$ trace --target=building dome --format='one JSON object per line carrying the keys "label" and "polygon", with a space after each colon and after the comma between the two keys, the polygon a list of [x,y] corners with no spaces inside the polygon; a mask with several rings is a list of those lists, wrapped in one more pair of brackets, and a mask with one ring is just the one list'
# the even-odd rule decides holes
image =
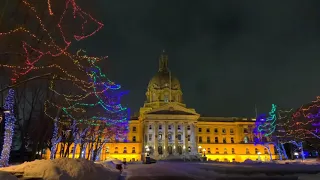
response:
{"label": "building dome", "polygon": [[[159,89],[170,88],[170,85],[172,90],[176,90],[180,89],[180,84],[179,80],[168,71],[160,71],[156,73],[156,74],[149,82],[148,88],[153,89]],[[171,78],[171,83],[170,81]]]}
{"label": "building dome", "polygon": [[154,102],[162,102],[166,103],[171,102],[182,102],[182,93],[179,80],[174,76],[172,74],[168,67],[168,57],[165,53],[164,50],[160,57],[159,62],[159,69],[157,73],[152,78],[149,82],[146,94],[147,98],[147,102],[153,103]]}

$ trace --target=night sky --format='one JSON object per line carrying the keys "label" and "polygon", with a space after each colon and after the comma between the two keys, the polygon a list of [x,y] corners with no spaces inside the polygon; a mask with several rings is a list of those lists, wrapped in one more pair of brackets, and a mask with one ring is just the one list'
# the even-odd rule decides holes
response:
{"label": "night sky", "polygon": [[209,116],[255,116],[254,107],[256,103],[259,112],[267,112],[271,107],[271,102],[283,107],[298,107],[302,104],[313,100],[320,92],[319,78],[320,56],[320,16],[319,12],[320,0],[270,0],[266,1],[224,0],[219,1],[209,0],[117,0],[92,0],[88,1],[78,1],[83,8],[105,24],[104,28],[93,37],[80,42],[79,46],[85,47],[89,54],[99,55],[108,55],[109,59],[102,64],[110,79],[122,85],[124,89],[130,92],[124,99],[124,104],[131,108],[132,113],[144,104],[146,89],[149,81],[158,69],[158,58],[163,48],[169,53],[169,66],[173,73],[180,80],[183,92],[183,98],[188,107],[193,108],[202,115]]}

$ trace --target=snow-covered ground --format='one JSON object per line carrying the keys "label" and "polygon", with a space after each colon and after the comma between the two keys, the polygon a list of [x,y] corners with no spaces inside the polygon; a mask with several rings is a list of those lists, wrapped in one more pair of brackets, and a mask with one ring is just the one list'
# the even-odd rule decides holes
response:
{"label": "snow-covered ground", "polygon": [[[41,178],[44,180],[117,180],[120,174],[118,170],[115,169],[111,166],[105,166],[102,164],[97,164],[87,160],[83,159],[75,159],[59,158],[61,159],[49,160],[37,160],[30,162],[26,162],[19,165],[2,168],[0,168],[0,171],[23,174],[23,178]],[[5,178],[0,178],[1,180]]]}
{"label": "snow-covered ground", "polygon": [[272,179],[281,180],[320,180],[320,164],[315,164],[318,162],[312,162],[308,161],[303,164],[299,162],[293,162],[290,164],[284,164],[283,162],[265,163],[257,163],[253,162],[249,163],[216,163],[180,162],[159,162],[155,164],[130,164],[123,174],[126,175],[126,179],[130,180],[163,179],[213,179],[223,179],[250,180],[254,179],[265,180],[274,180]]}

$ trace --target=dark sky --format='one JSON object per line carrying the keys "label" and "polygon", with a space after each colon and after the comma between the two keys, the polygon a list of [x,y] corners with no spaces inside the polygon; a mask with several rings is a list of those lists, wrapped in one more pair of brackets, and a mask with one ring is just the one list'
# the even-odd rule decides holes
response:
{"label": "dark sky", "polygon": [[79,2],[83,8],[106,25],[97,35],[79,43],[91,54],[100,55],[108,55],[109,59],[103,63],[104,69],[111,79],[122,85],[124,89],[129,90],[129,94],[125,99],[125,104],[135,111],[142,106],[145,100],[145,93],[149,81],[158,69],[158,58],[163,48],[169,52],[169,65],[174,75],[178,77],[182,87],[184,100],[188,107],[195,108],[198,113],[208,116],[254,116],[254,107],[256,103],[259,112],[270,111],[271,103],[275,103],[283,107],[297,107],[314,99],[320,92],[319,78],[320,56],[320,0],[314,0],[253,0],[249,1],[243,0],[193,0],[92,0]]}

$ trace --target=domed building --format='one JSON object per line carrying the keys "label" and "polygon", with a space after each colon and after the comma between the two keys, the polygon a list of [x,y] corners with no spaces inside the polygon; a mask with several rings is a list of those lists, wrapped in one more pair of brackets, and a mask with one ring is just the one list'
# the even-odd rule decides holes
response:
{"label": "domed building", "polygon": [[[128,161],[143,160],[146,155],[150,156],[156,159],[175,159],[188,158],[193,159],[202,156],[208,160],[232,162],[230,161],[242,162],[248,159],[263,161],[267,161],[278,158],[276,157],[273,145],[269,145],[269,149],[261,145],[255,145],[253,141],[254,137],[253,131],[255,123],[255,118],[229,117],[202,117],[193,109],[186,106],[183,101],[181,85],[178,79],[171,72],[168,65],[168,55],[163,51],[160,56],[158,72],[152,77],[148,84],[146,94],[146,100],[137,117],[131,118],[129,122],[129,132],[127,138],[121,142],[106,143],[100,155],[100,160],[104,160],[110,157]],[[80,149],[77,149],[76,157],[80,155]],[[57,149],[61,149],[60,144]],[[90,153],[86,150],[86,154]]]}

